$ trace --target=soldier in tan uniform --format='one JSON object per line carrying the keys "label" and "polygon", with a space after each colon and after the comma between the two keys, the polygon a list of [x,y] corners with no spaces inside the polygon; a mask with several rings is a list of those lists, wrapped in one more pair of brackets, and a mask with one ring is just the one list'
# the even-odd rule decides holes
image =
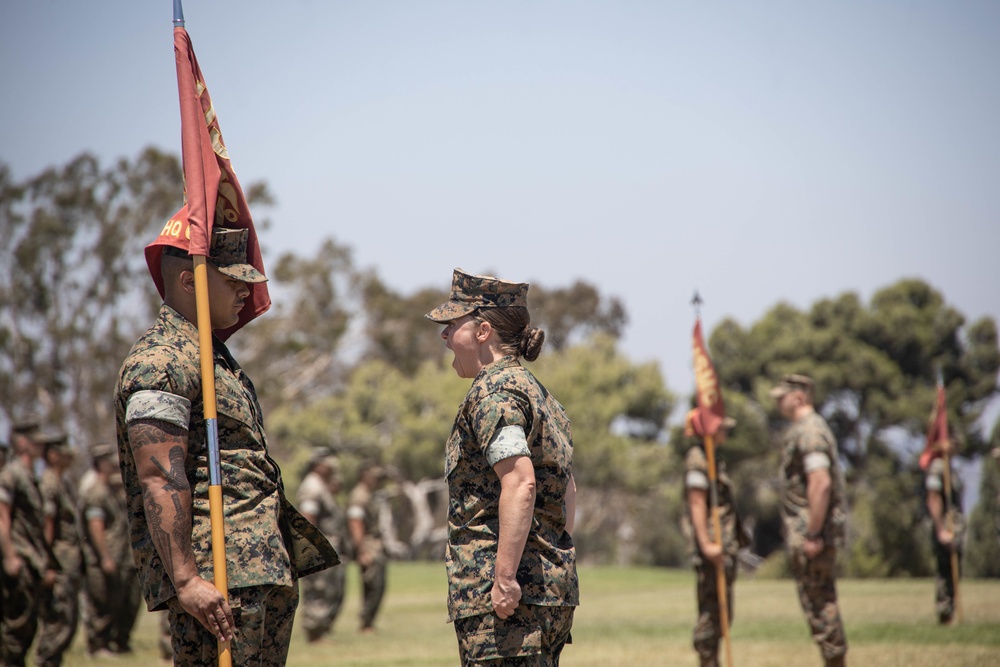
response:
{"label": "soldier in tan uniform", "polygon": [[348,530],[352,540],[355,556],[361,572],[362,588],[362,604],[360,612],[360,630],[364,633],[373,632],[375,619],[381,606],[385,591],[388,557],[379,525],[379,508],[375,493],[385,479],[385,469],[373,462],[365,462],[360,469],[358,482],[350,493],[346,515]]}
{"label": "soldier in tan uniform", "polygon": [[[216,665],[219,641],[230,641],[233,665],[285,665],[298,598],[298,578],[337,564],[339,560],[331,544],[286,499],[280,468],[271,457],[255,388],[218,335],[212,337],[220,460],[209,469],[210,452],[203,399],[193,261],[186,247],[148,248],[146,252],[163,252],[159,262],[165,300],[155,324],[136,342],[122,366],[114,394],[121,473],[127,496],[131,541],[144,597],[150,611],[169,609],[175,663],[186,665]],[[248,229],[214,229],[207,259],[208,297],[212,331],[217,334],[237,325],[251,291],[248,284],[267,280],[247,260]],[[228,583],[228,600],[212,584],[213,570],[209,486],[216,475],[223,497]]]}
{"label": "soldier in tan uniform", "polygon": [[473,382],[458,412],[446,448],[446,475],[449,491],[449,536],[446,559],[449,588],[449,619],[454,622],[462,667],[557,667],[565,644],[571,643],[571,630],[579,589],[572,532],[576,490],[572,465],[573,444],[570,422],[562,406],[519,361],[537,359],[545,333],[531,325],[527,304],[528,285],[454,270],[450,299],[425,317],[445,325],[441,335],[454,356],[452,365],[458,375]]}
{"label": "soldier in tan uniform", "polygon": [[[725,575],[728,618],[731,625],[734,618],[733,586],[736,578],[736,556],[740,547],[747,544],[735,506],[735,493],[723,461],[716,450],[716,500],[719,509],[722,538],[716,536],[711,518],[712,510],[708,462],[701,437],[694,439],[701,429],[691,423],[697,419],[696,411],[692,410],[686,419],[685,434],[692,442],[685,459],[684,496],[686,512],[682,520],[682,531],[686,539],[688,552],[696,575],[696,592],[698,616],[693,633],[693,645],[699,657],[701,667],[717,667],[719,642],[723,635],[722,631],[717,578],[717,568],[722,567]],[[737,422],[732,418],[726,417],[715,437],[715,445],[722,445]]]}
{"label": "soldier in tan uniform", "polygon": [[[955,578],[960,575],[966,524],[962,509],[962,484],[953,471],[949,471],[950,497],[946,497],[944,479],[946,462],[942,455],[946,453],[951,454],[952,442],[948,440],[936,445],[933,452],[925,452],[919,463],[925,474],[924,481],[926,497],[925,503],[931,522],[931,539],[935,565],[935,611],[940,624],[950,624],[955,611]],[[952,572],[952,553],[957,554],[956,563],[960,572]]]}
{"label": "soldier in tan uniform", "polygon": [[3,557],[2,580],[2,619],[0,623],[0,663],[6,667],[22,667],[37,631],[42,578],[49,569],[49,552],[44,539],[44,513],[42,497],[33,469],[34,463],[43,454],[36,421],[25,421],[14,425],[11,436],[12,457],[0,473],[0,553]]}
{"label": "soldier in tan uniform", "polygon": [[[338,503],[336,496],[341,487],[340,464],[338,458],[326,449],[314,453],[309,463],[307,472],[299,487],[296,500],[299,509],[303,516],[319,529],[341,555],[345,553],[347,532],[345,512]],[[345,567],[334,567],[304,578],[300,581],[301,603],[300,617],[307,639],[311,643],[317,642],[330,632],[342,606],[345,590]]]}
{"label": "soldier in tan uniform", "polygon": [[91,455],[96,476],[81,492],[80,508],[84,529],[84,549],[86,569],[85,584],[85,627],[88,655],[103,656],[131,652],[130,637],[138,609],[139,601],[134,567],[128,567],[131,560],[127,516],[123,499],[116,487],[121,487],[116,448],[108,443],[91,447]]}
{"label": "soldier in tan uniform", "polygon": [[83,570],[83,558],[76,492],[66,475],[76,457],[65,433],[53,433],[44,439],[46,467],[40,482],[45,520],[45,539],[52,555],[52,577],[44,582],[40,618],[39,636],[36,645],[36,666],[41,667],[59,667],[75,635],[79,619],[79,599]]}
{"label": "soldier in tan uniform", "polygon": [[815,410],[813,404],[813,381],[805,375],[788,375],[770,391],[781,415],[790,422],[783,436],[782,463],[782,513],[784,532],[791,568],[798,590],[800,601],[812,634],[827,667],[839,667],[846,664],[847,640],[837,601],[835,569],[837,549],[843,546],[845,515],[844,479],[836,440],[825,420]]}

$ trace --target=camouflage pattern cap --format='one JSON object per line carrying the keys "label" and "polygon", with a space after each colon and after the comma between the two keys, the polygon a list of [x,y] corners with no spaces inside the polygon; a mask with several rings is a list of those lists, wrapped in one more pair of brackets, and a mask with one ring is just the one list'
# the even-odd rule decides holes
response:
{"label": "camouflage pattern cap", "polygon": [[91,457],[95,460],[99,460],[113,457],[117,457],[117,449],[114,445],[106,443],[101,443],[90,446],[90,451]]}
{"label": "camouflage pattern cap", "polygon": [[22,416],[14,421],[11,427],[11,435],[24,435],[34,440],[38,437],[41,426],[41,419],[37,416],[32,414]]}
{"label": "camouflage pattern cap", "polygon": [[527,307],[528,284],[504,281],[491,276],[482,276],[470,274],[456,267],[453,274],[452,288],[449,300],[425,315],[427,319],[440,323],[446,323],[483,308],[507,307],[516,306]]}
{"label": "camouflage pattern cap", "polygon": [[[224,274],[230,277],[244,282],[253,283],[266,282],[268,279],[248,262],[246,254],[249,229],[213,228],[210,253],[206,260],[215,266]],[[168,255],[186,257],[188,256],[187,250],[176,246],[165,246],[163,252]]]}
{"label": "camouflage pattern cap", "polygon": [[60,431],[54,431],[49,433],[44,433],[39,439],[42,444],[49,450],[57,450],[66,453],[73,453],[69,445],[69,439],[67,433]]}
{"label": "camouflage pattern cap", "polygon": [[777,399],[792,391],[800,390],[809,393],[812,391],[814,384],[813,380],[807,376],[798,374],[784,375],[782,380],[774,387],[769,392],[772,397]]}
{"label": "camouflage pattern cap", "polygon": [[310,467],[322,464],[328,466],[335,472],[339,472],[340,466],[340,459],[329,447],[315,447],[311,452],[309,462]]}

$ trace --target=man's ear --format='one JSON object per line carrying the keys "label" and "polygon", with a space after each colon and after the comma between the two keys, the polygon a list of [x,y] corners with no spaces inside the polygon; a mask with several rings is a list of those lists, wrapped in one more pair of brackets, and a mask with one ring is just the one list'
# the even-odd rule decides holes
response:
{"label": "man's ear", "polygon": [[184,291],[190,294],[195,294],[195,281],[193,269],[183,269],[179,276],[179,281],[181,286]]}

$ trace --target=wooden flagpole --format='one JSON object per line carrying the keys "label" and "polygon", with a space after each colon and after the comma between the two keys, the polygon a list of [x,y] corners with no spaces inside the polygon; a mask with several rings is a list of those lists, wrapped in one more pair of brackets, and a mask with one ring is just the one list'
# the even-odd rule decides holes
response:
{"label": "wooden flagpole", "polygon": [[[213,340],[209,300],[207,258],[203,255],[193,255],[197,317],[197,326],[199,333],[200,361],[209,464],[209,499],[214,585],[221,595],[228,600],[228,582],[220,456],[218,433]],[[227,640],[218,642],[218,667],[232,667],[231,643]],[[181,0],[174,0],[173,26],[183,28],[185,24]],[[207,212],[208,217],[215,214],[211,207]],[[210,235],[207,242],[210,247],[211,241]]]}
{"label": "wooden flagpole", "polygon": [[[724,546],[721,529],[721,522],[717,486],[717,469],[716,465],[714,440],[711,435],[704,435],[704,441],[708,466],[710,489],[711,517],[715,537],[720,546]],[[725,571],[725,555],[723,547],[723,563],[716,566],[716,580],[718,600],[720,608],[720,621],[727,667],[733,667],[733,662],[729,632],[729,622],[728,601]]]}

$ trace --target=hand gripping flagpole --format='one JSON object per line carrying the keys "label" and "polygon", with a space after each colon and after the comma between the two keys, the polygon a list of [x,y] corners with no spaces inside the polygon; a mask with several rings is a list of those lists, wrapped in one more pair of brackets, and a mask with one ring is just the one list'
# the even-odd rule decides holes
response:
{"label": "hand gripping flagpole", "polygon": [[[228,600],[228,581],[225,542],[223,502],[217,418],[216,391],[214,377],[214,360],[212,331],[209,301],[206,257],[202,255],[193,255],[196,301],[197,325],[199,333],[200,361],[202,380],[204,412],[207,438],[209,474],[209,497],[214,585],[222,596]],[[230,641],[219,641],[218,652],[218,667],[233,667]],[[174,27],[184,28],[185,24],[181,0],[174,0]]]}
{"label": "hand gripping flagpole", "polygon": [[[715,456],[715,448],[713,435],[706,433],[703,438],[708,470],[711,513],[712,524],[714,535],[719,545],[723,547],[720,513],[717,484],[717,466]],[[733,660],[730,641],[728,600],[725,573],[725,557],[723,563],[716,566],[716,582],[717,594],[720,612],[720,622],[727,667],[733,667]],[[691,302],[695,310],[696,320],[700,320],[700,307],[703,302],[697,290]]]}

